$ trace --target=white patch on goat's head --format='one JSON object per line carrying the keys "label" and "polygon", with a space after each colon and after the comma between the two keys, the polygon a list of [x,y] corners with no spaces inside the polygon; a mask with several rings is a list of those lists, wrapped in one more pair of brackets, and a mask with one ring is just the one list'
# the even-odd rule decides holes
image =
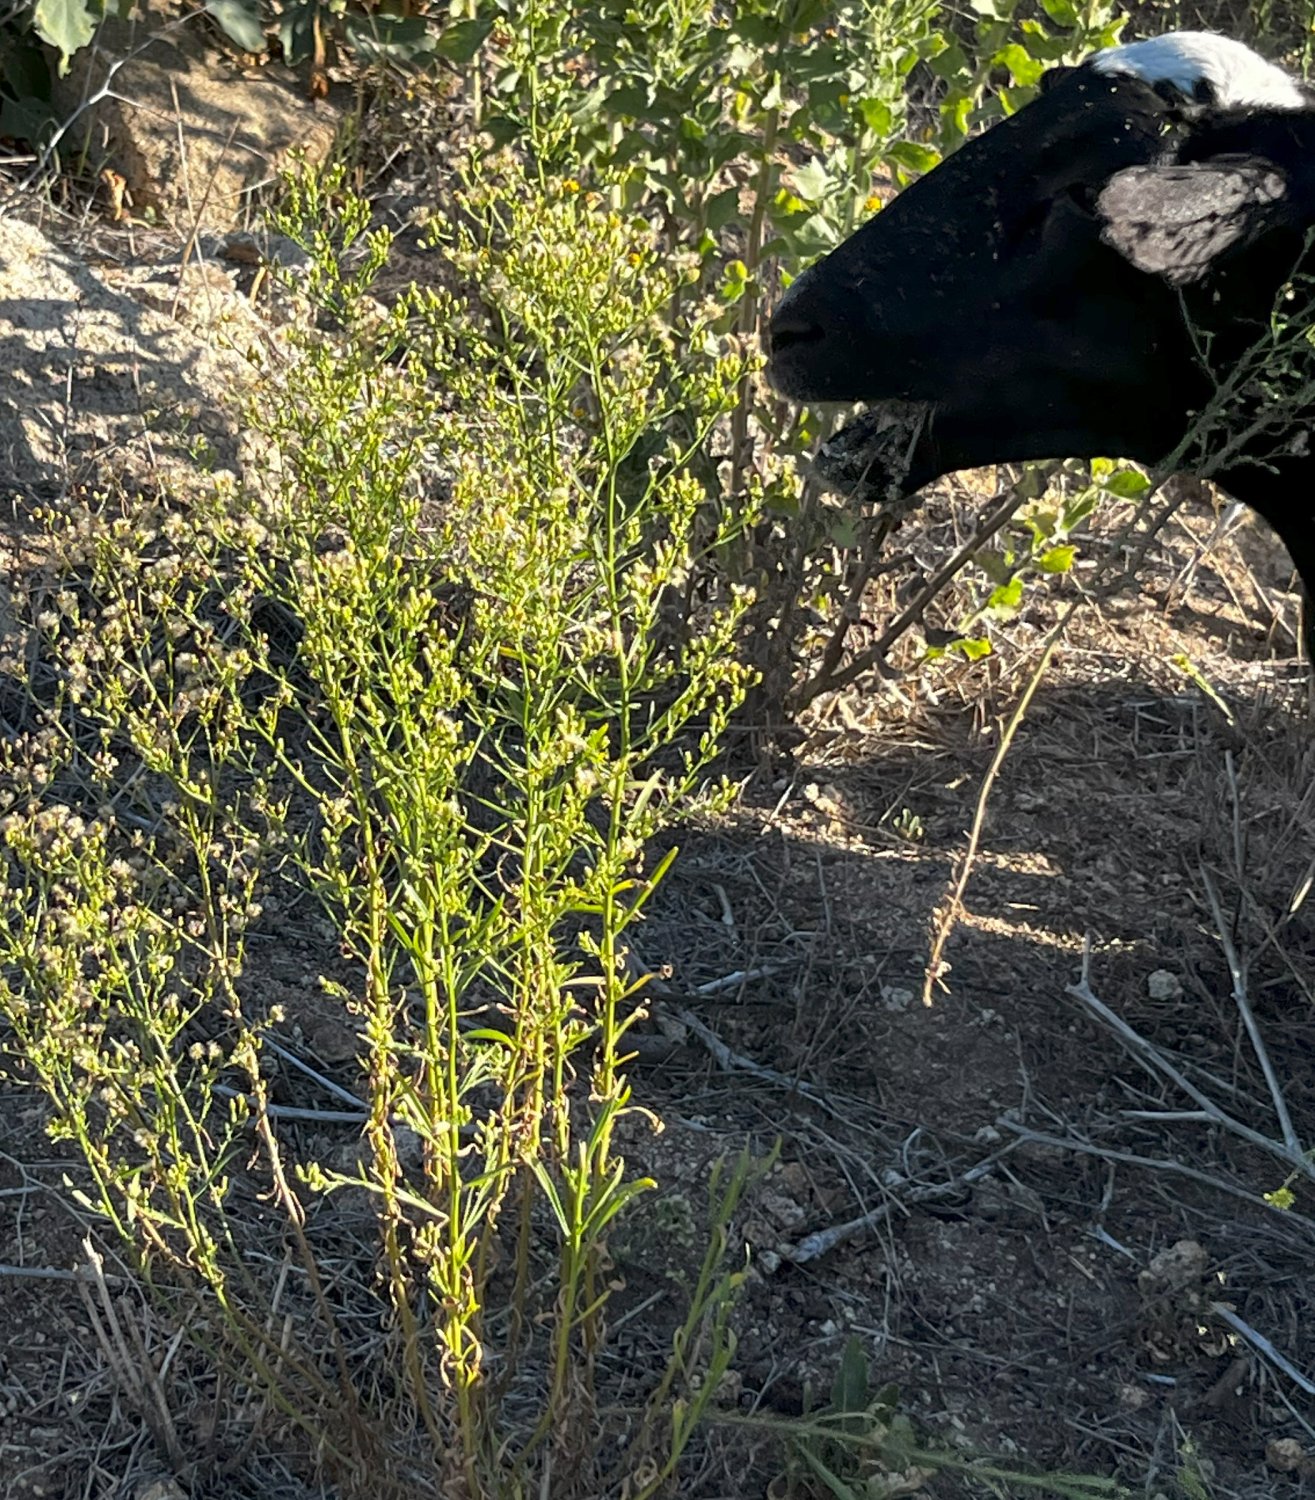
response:
{"label": "white patch on goat's head", "polygon": [[1101,50],[1091,60],[1092,67],[1101,74],[1132,76],[1151,84],[1166,83],[1192,98],[1204,86],[1208,87],[1215,103],[1224,108],[1259,108],[1302,109],[1311,107],[1311,100],[1297,80],[1235,39],[1207,32],[1183,31]]}

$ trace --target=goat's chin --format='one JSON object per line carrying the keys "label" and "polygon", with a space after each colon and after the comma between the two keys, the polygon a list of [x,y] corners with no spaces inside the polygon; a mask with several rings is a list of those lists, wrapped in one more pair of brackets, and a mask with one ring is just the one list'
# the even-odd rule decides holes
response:
{"label": "goat's chin", "polygon": [[810,473],[824,489],[837,493],[849,501],[889,507],[903,504],[924,480],[916,478],[918,452],[928,438],[935,410],[929,403],[891,400],[874,404],[824,442],[810,464]]}

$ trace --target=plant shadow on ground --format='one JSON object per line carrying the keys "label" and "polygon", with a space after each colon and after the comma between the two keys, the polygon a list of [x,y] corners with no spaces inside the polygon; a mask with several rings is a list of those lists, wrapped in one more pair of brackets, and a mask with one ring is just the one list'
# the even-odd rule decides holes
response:
{"label": "plant shadow on ground", "polygon": [[[974,704],[946,706],[894,737],[815,725],[791,769],[752,778],[735,816],[688,834],[636,940],[643,966],[664,974],[654,1022],[636,1033],[635,1100],[664,1123],[658,1134],[637,1114],[623,1128],[627,1160],[660,1184],[612,1236],[618,1292],[603,1387],[624,1402],[663,1361],[703,1250],[708,1174],[717,1159],[746,1147],[770,1166],[736,1220],[751,1270],[737,1317],[740,1347],[685,1495],[761,1495],[781,1466],[770,1424],[822,1404],[849,1338],[861,1341],[874,1382],[898,1382],[905,1411],[935,1441],[1172,1491],[1189,1455],[1222,1496],[1273,1494],[1275,1442],[1310,1442],[1302,1389],[1228,1321],[1228,1312],[1271,1341],[1298,1372],[1315,1370],[1308,1273],[1315,1228],[1303,1188],[1286,1214],[1262,1202],[1285,1178],[1275,1159],[1190,1114],[1193,1102],[1148,1075],[1070,992],[1088,947],[1091,990],[1234,1117],[1277,1139],[1263,1077],[1248,1043],[1205,889],[1215,888],[1298,1138],[1315,1140],[1315,910],[1302,892],[1311,857],[1310,753],[1297,683],[1229,688],[1230,722],[1197,691],[1177,692],[1163,667],[1095,682],[1060,664],[1059,685],[1041,692],[1001,775],[943,985],[928,1009],[920,1000],[930,921],[944,897],[993,745]],[[9,1413],[6,1497],[83,1493],[90,1476],[118,1483],[170,1468],[159,1412],[141,1419],[91,1334],[77,1291],[59,1280],[10,1278],[0,1389]],[[347,1090],[356,1087],[356,1036],[318,977],[350,978],[312,907],[290,905],[253,932],[245,984],[287,1012],[279,1040]],[[11,1092],[1,1108],[0,1189],[14,1203],[0,1262],[37,1269],[81,1262],[82,1224],[54,1196],[71,1164],[41,1140],[42,1110]],[[341,1192],[315,1205],[309,1228],[346,1328],[367,1349],[385,1306],[372,1286],[372,1205]],[[215,1393],[186,1381],[181,1360],[163,1401],[180,1452],[210,1448],[208,1494],[310,1494],[276,1461],[205,1431]],[[320,1119],[290,1126],[301,1158],[352,1162],[359,1126]],[[159,1365],[173,1336],[132,1296],[122,1304],[126,1339]],[[335,1101],[291,1070],[271,1081],[275,1103],[323,1110]],[[805,1237],[867,1215],[874,1220],[809,1260]],[[986,1493],[946,1473],[929,1481],[931,1494]],[[252,1194],[237,1215],[258,1240],[266,1213]],[[732,1052],[717,1059],[682,1019],[692,1016]],[[69,1463],[79,1432],[93,1454]],[[1280,1481],[1305,1494],[1310,1475]]]}

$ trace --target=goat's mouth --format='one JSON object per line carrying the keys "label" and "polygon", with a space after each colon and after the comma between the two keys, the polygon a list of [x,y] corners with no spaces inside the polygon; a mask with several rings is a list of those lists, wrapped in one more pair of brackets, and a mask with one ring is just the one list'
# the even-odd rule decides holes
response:
{"label": "goat's mouth", "polygon": [[851,501],[890,507],[904,501],[918,488],[916,456],[929,431],[935,409],[928,403],[891,399],[874,404],[823,442],[808,468],[821,486]]}

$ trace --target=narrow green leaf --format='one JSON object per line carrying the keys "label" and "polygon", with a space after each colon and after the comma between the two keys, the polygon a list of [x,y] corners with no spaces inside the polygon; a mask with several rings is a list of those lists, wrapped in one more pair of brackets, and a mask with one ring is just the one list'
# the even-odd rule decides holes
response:
{"label": "narrow green leaf", "polygon": [[982,637],[973,638],[964,637],[952,642],[950,649],[962,655],[970,662],[979,660],[991,654],[991,645],[989,639]]}
{"label": "narrow green leaf", "polygon": [[861,1341],[852,1335],[845,1344],[837,1370],[831,1393],[831,1406],[836,1413],[847,1416],[863,1413],[868,1405],[869,1384],[867,1359]]}
{"label": "narrow green leaf", "polygon": [[1064,532],[1071,532],[1080,522],[1088,517],[1095,509],[1101,493],[1097,487],[1090,486],[1064,508],[1062,526]]}

